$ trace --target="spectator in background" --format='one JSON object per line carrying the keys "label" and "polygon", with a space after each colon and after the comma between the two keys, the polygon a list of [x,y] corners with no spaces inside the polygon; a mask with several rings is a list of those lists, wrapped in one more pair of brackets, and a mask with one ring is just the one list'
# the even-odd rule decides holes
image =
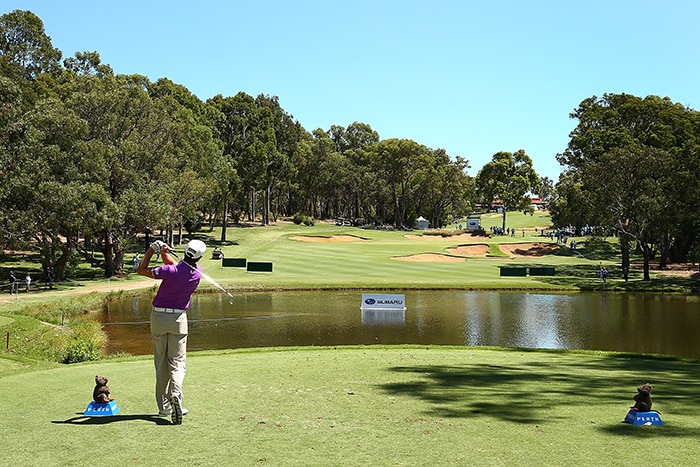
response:
{"label": "spectator in background", "polygon": [[49,289],[53,289],[53,286],[55,278],[55,273],[53,267],[54,266],[47,266],[46,269],[46,279],[49,285]]}
{"label": "spectator in background", "polygon": [[17,293],[17,279],[15,275],[14,276],[14,271],[10,271],[10,275],[11,295]]}

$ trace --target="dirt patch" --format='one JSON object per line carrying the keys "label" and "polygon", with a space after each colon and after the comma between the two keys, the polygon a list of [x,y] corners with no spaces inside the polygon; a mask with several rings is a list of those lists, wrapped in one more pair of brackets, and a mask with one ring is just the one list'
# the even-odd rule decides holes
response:
{"label": "dirt patch", "polygon": [[367,239],[363,239],[365,238],[349,235],[338,235],[329,237],[317,236],[293,236],[289,238],[297,241],[312,242],[330,243],[339,242],[346,242],[363,241]]}
{"label": "dirt patch", "polygon": [[[651,262],[649,266],[650,270],[666,276],[684,277],[688,278],[700,273],[700,266],[696,263],[688,262],[690,263],[668,263],[663,270],[660,266],[658,262]],[[644,262],[631,262],[630,267],[632,269],[639,270],[643,270],[644,266]]]}
{"label": "dirt patch", "polygon": [[498,244],[499,248],[505,253],[511,256],[522,257],[542,256],[554,253],[559,250],[560,246],[556,244],[548,243],[520,243],[516,244]]}
{"label": "dirt patch", "polygon": [[485,244],[470,244],[466,245],[461,245],[455,248],[448,248],[447,251],[452,254],[463,256],[469,256],[473,257],[478,256],[486,256],[489,250],[489,245]]}
{"label": "dirt patch", "polygon": [[474,236],[470,234],[462,234],[449,236],[435,235],[422,235],[408,234],[404,236],[409,239],[416,240],[446,241],[464,241],[468,240],[475,241],[485,240],[490,237],[484,236]]}
{"label": "dirt patch", "polygon": [[440,254],[430,253],[422,254],[400,257],[395,257],[392,259],[404,261],[419,262],[463,262],[467,259],[457,257]]}
{"label": "dirt patch", "polygon": [[0,302],[11,300],[21,300],[25,297],[35,297],[37,293],[45,294],[50,297],[63,296],[73,296],[86,294],[94,292],[99,293],[106,293],[119,291],[148,290],[159,284],[155,281],[141,276],[138,278],[127,281],[116,280],[106,284],[101,282],[96,284],[90,283],[78,284],[74,287],[63,289],[45,290],[43,284],[36,286],[42,289],[36,291],[32,290],[28,293],[20,291],[20,295],[0,294]]}
{"label": "dirt patch", "polygon": [[696,275],[700,276],[697,270],[693,271],[684,270],[664,270],[660,269],[655,271],[662,275],[667,276],[679,277],[688,278],[692,277]]}

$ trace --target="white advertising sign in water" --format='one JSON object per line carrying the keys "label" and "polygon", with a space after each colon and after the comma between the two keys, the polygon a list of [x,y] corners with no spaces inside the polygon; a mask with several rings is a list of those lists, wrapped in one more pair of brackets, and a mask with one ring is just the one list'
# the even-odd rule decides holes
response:
{"label": "white advertising sign in water", "polygon": [[362,300],[361,309],[366,310],[406,310],[405,301],[405,294],[362,294]]}

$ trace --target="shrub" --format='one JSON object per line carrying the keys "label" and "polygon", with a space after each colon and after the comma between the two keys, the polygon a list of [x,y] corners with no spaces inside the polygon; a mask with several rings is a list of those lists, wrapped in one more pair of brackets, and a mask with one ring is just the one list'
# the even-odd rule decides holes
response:
{"label": "shrub", "polygon": [[87,361],[93,361],[98,359],[100,355],[100,351],[95,346],[88,342],[78,340],[73,342],[66,348],[65,355],[62,362],[66,364],[77,363]]}
{"label": "shrub", "polygon": [[296,213],[293,217],[293,222],[297,225],[303,224],[307,226],[313,226],[315,222],[313,218],[314,217],[303,215],[305,214],[300,213]]}
{"label": "shrub", "polygon": [[65,346],[64,356],[61,362],[67,364],[98,360],[102,354],[102,350],[106,341],[106,337],[98,322],[89,318],[81,320],[73,326],[72,340]]}

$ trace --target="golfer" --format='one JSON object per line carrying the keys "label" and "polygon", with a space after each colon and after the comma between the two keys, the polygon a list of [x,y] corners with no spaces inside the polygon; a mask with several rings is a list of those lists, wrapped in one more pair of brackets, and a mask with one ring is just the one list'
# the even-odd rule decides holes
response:
{"label": "golfer", "polygon": [[[153,309],[151,315],[151,328],[156,376],[155,394],[160,416],[171,416],[173,424],[182,424],[182,417],[189,411],[182,406],[183,390],[182,388],[186,371],[186,347],[188,332],[187,310],[190,304],[191,297],[198,285],[202,276],[201,267],[196,264],[206,251],[206,246],[201,240],[191,240],[186,247],[184,257],[180,262],[176,262],[170,254],[171,248],[160,240],[152,243],[139,264],[137,271],[140,275],[162,280],[153,302]],[[149,264],[153,255],[158,253],[162,256],[163,265],[151,268]]]}

